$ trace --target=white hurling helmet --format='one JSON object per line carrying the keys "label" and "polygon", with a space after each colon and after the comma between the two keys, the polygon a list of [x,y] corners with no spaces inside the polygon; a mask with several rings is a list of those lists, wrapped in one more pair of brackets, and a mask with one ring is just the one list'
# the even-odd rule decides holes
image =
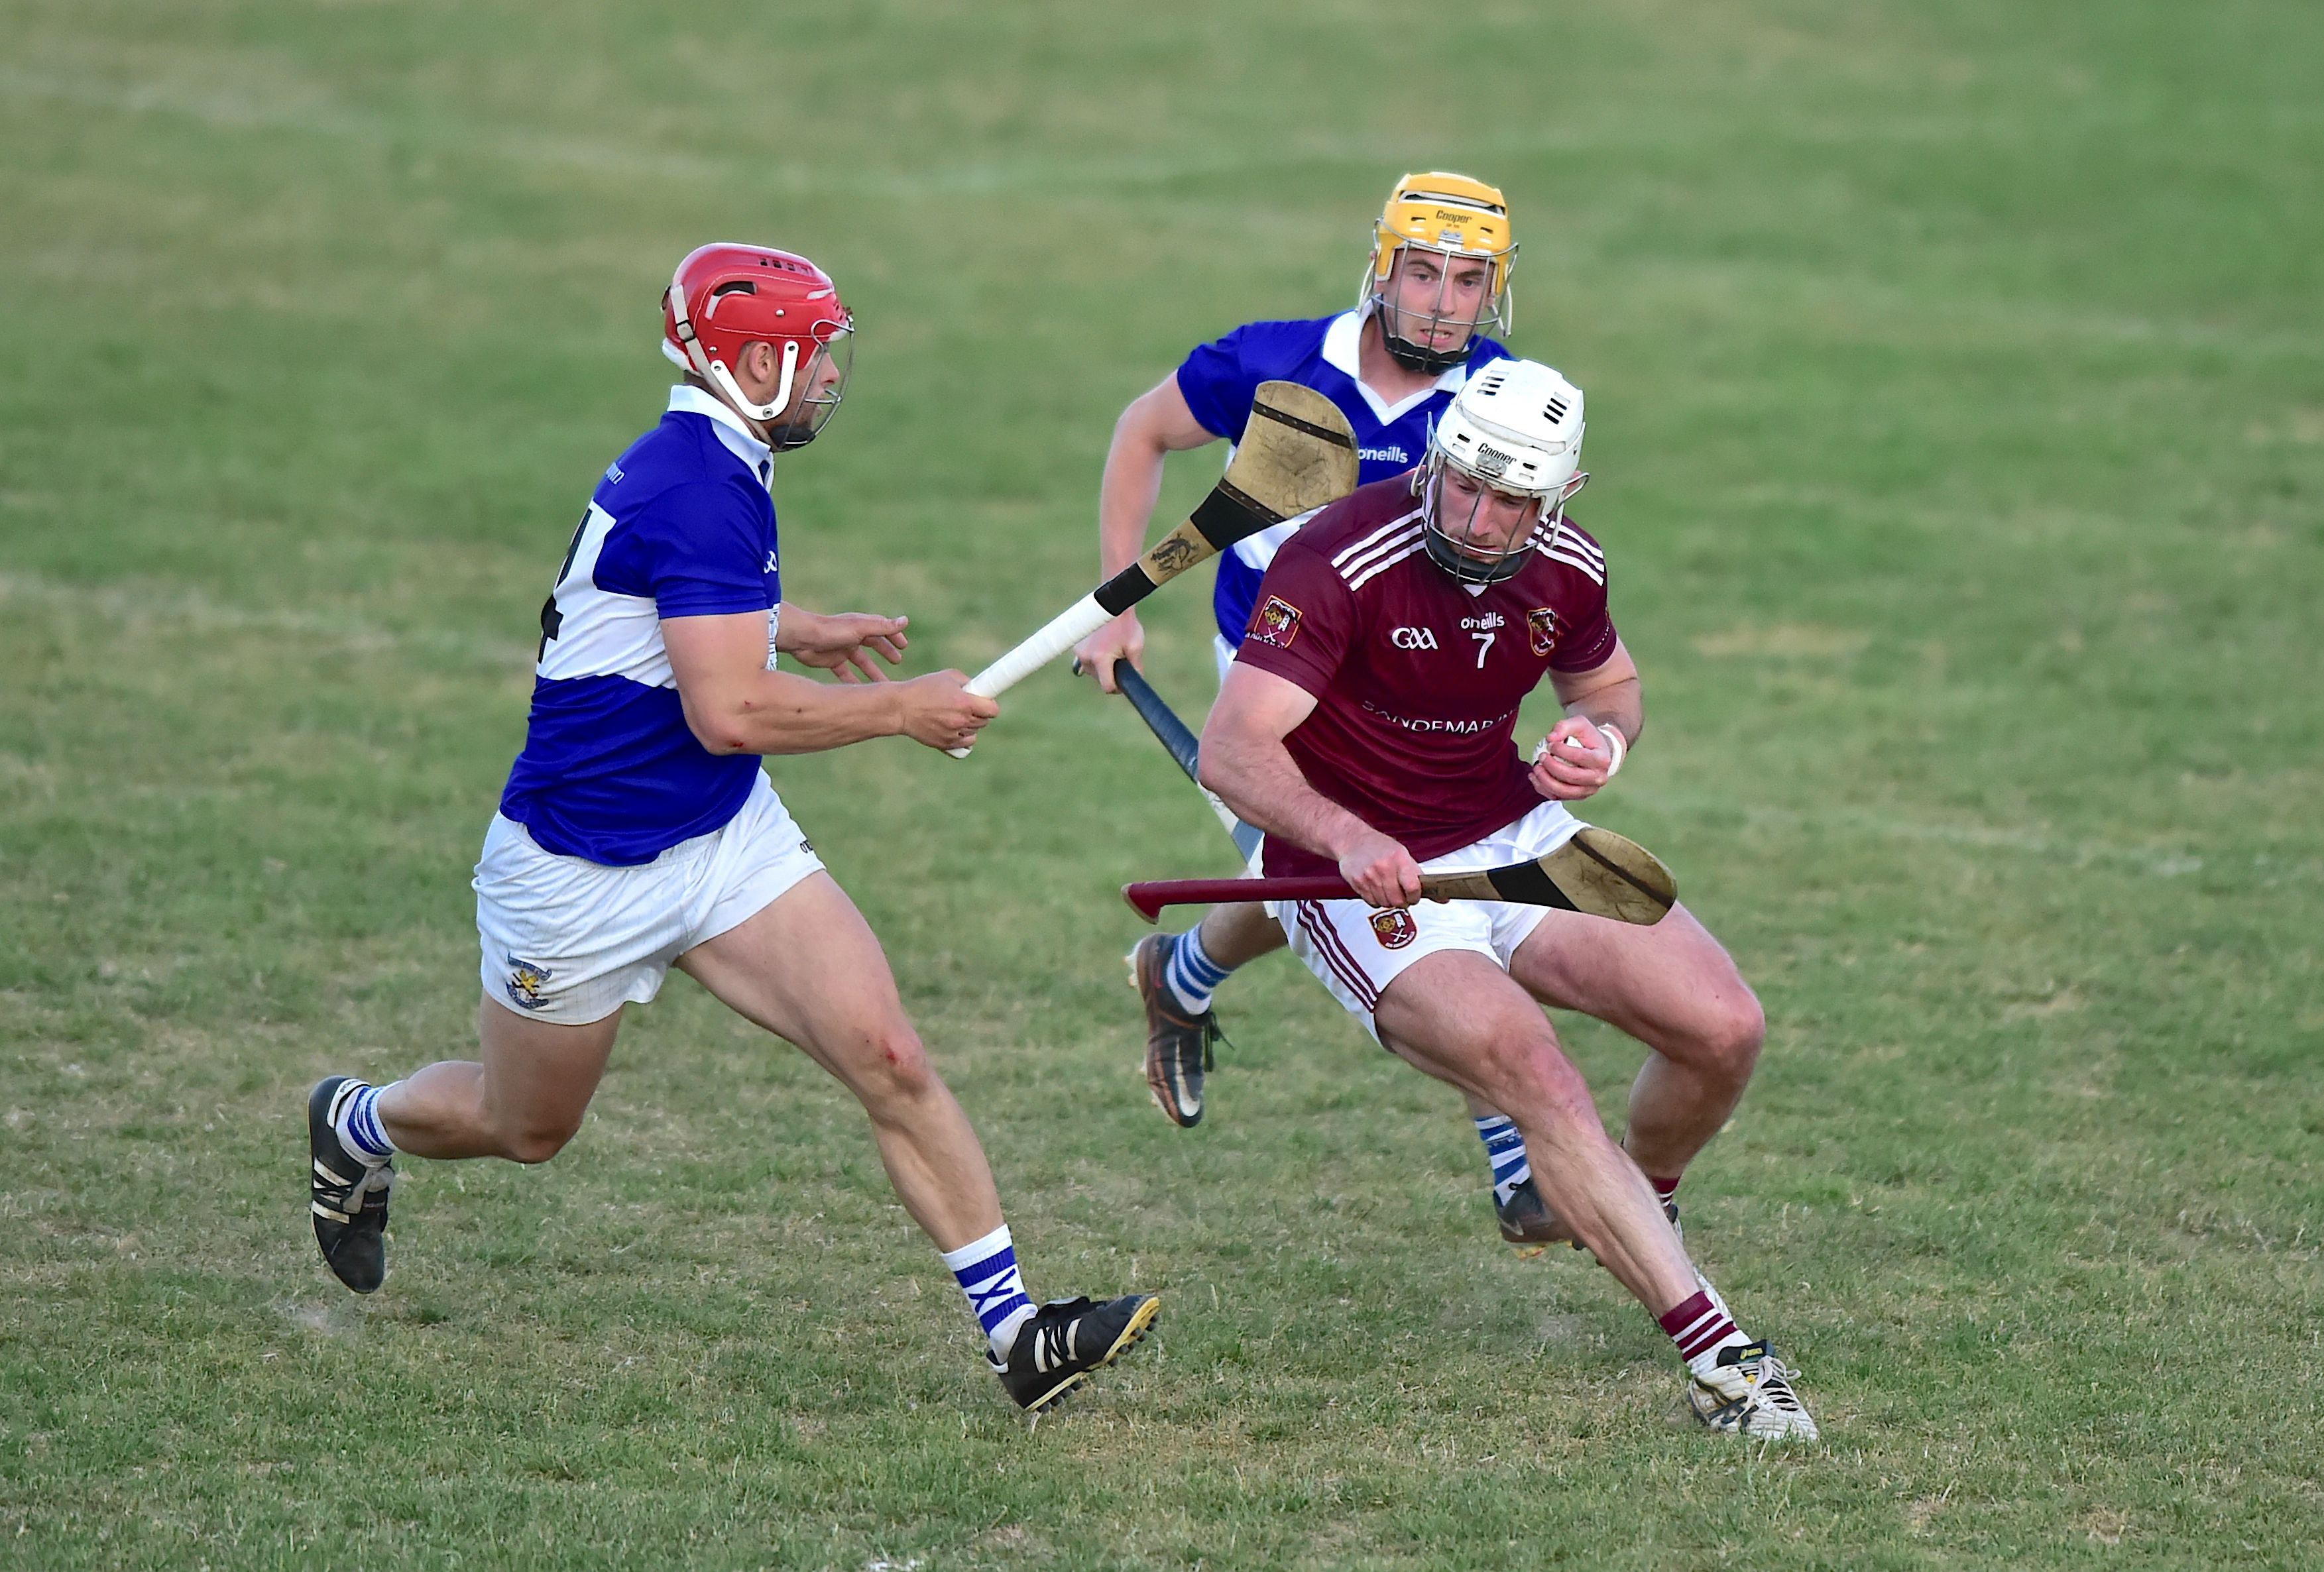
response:
{"label": "white hurling helmet", "polygon": [[[1584,428],[1582,392],[1556,370],[1531,360],[1502,360],[1490,363],[1470,376],[1434,429],[1423,473],[1422,500],[1426,547],[1433,559],[1455,578],[1472,584],[1497,583],[1520,571],[1535,546],[1552,542],[1562,527],[1563,505],[1589,479],[1578,465]],[[1443,478],[1448,468],[1501,494],[1534,501],[1531,526],[1510,538],[1508,545],[1481,548],[1471,539],[1484,499],[1481,494],[1468,507],[1445,505]]]}

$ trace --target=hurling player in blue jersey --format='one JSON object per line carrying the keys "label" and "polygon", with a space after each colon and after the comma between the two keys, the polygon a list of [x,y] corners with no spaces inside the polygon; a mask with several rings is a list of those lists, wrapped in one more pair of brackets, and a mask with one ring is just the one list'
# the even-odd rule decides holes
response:
{"label": "hurling player in blue jersey", "polygon": [[[822,616],[783,602],[771,485],[774,455],[810,442],[843,397],[853,324],[829,277],[805,258],[766,248],[714,244],[688,254],[664,299],[664,352],[687,372],[661,420],[608,467],[572,538],[546,605],[530,723],[475,875],[483,977],[478,1062],[439,1062],[384,1087],[336,1075],[314,1087],[309,1104],[312,1223],[327,1264],[357,1292],[381,1286],[392,1154],[547,1162],[573,1136],[600,1080],[627,1005],[652,1000],[674,964],[747,1019],[801,1046],[864,1105],[890,1182],[968,1294],[1004,1387],[1023,1408],[1041,1408],[1137,1342],[1159,1311],[1153,1296],[1030,1301],[984,1153],[906,1016],[881,946],[771,789],[759,756],[817,751],[894,734],[938,749],[968,745],[999,706],[967,692],[957,670],[890,683],[875,659],[900,660],[906,620],[861,614]],[[840,675],[837,685],[776,670],[776,652]]]}
{"label": "hurling player in blue jersey", "polygon": [[[1424,458],[1434,423],[1475,369],[1510,353],[1485,329],[1508,330],[1510,272],[1517,251],[1502,192],[1466,176],[1434,171],[1397,180],[1377,223],[1370,262],[1356,308],[1326,318],[1250,323],[1194,350],[1173,374],[1129,405],[1118,420],[1102,477],[1099,509],[1102,576],[1110,576],[1139,556],[1168,454],[1239,437],[1258,385],[1266,380],[1292,380],[1325,394],[1346,414],[1357,437],[1362,484],[1414,469]],[[1216,1028],[1212,993],[1235,968],[1284,945],[1283,931],[1256,903],[1216,907],[1186,933],[1149,935],[1130,956],[1148,1016],[1147,1078],[1158,1105],[1176,1124],[1190,1127],[1202,1118],[1204,1076]],[[1491,1164],[1496,1210],[1505,1236],[1522,1245],[1566,1236],[1541,1202],[1516,1125],[1480,1103],[1471,1108]],[[1294,519],[1256,534],[1221,556],[1213,600],[1216,654],[1222,676],[1248,628],[1259,583],[1277,549],[1298,527]],[[1117,660],[1142,667],[1144,634],[1133,610],[1083,641],[1075,656],[1108,693]]]}

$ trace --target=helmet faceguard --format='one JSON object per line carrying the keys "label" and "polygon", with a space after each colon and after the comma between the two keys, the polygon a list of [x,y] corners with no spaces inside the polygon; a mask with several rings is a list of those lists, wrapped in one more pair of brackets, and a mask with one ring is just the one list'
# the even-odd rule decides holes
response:
{"label": "helmet faceguard", "polygon": [[[1587,472],[1577,473],[1551,497],[1510,492],[1434,451],[1415,479],[1421,494],[1425,545],[1432,560],[1455,579],[1466,584],[1487,584],[1502,582],[1522,570],[1536,547],[1553,542],[1562,528],[1564,504],[1587,483]],[[1490,538],[1480,539],[1479,526],[1489,512],[1513,502],[1526,509],[1526,517],[1504,538],[1497,529]],[[1465,501],[1455,495],[1448,505],[1445,480],[1450,473],[1474,484]]]}
{"label": "helmet faceguard", "polygon": [[[1409,370],[1439,374],[1468,360],[1477,334],[1487,327],[1506,335],[1512,320],[1508,283],[1517,253],[1501,191],[1458,174],[1407,175],[1397,182],[1374,227],[1374,243],[1359,305],[1380,321],[1384,344],[1393,359]],[[1482,286],[1455,281],[1464,262],[1481,262],[1486,269]],[[1415,299],[1431,294],[1425,273],[1434,274],[1433,299]]]}
{"label": "helmet faceguard", "polygon": [[783,406],[765,426],[768,446],[777,453],[800,447],[811,442],[838,409],[852,374],[854,344],[852,325],[839,327],[819,345],[794,385],[787,382],[780,398]]}
{"label": "helmet faceguard", "polygon": [[[710,386],[778,451],[803,446],[818,434],[843,400],[853,358],[853,319],[827,274],[804,257],[766,248],[718,244],[698,248],[681,262],[663,299],[665,356]],[[764,342],[779,355],[778,383],[770,400],[760,403],[743,393],[731,370],[747,344]]]}
{"label": "helmet faceguard", "polygon": [[1582,391],[1553,369],[1530,361],[1495,361],[1463,387],[1431,435],[1427,457],[1415,482],[1420,492],[1425,545],[1433,561],[1458,581],[1477,585],[1499,583],[1521,571],[1536,547],[1555,542],[1566,503],[1589,480],[1577,467],[1584,427]]}

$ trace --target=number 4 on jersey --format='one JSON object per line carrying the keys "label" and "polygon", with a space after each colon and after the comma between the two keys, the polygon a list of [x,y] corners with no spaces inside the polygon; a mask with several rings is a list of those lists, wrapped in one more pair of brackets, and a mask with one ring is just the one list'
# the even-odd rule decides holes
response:
{"label": "number 4 on jersey", "polygon": [[557,639],[561,628],[561,612],[557,603],[556,592],[569,573],[589,521],[590,510],[586,507],[576,527],[550,592],[540,611],[541,638],[536,651],[536,663],[545,657],[547,643]]}

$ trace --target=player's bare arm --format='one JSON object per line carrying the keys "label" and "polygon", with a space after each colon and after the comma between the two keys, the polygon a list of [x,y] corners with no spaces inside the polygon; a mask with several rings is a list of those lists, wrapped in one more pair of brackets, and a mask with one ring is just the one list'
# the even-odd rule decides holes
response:
{"label": "player's bare arm", "polygon": [[666,619],[660,627],[688,726],[710,753],[781,755],[827,750],[878,737],[904,734],[931,748],[965,746],[998,712],[998,702],[966,693],[964,674],[955,670],[878,685],[834,685],[766,668],[767,613],[746,613]]}
{"label": "player's bare arm", "polygon": [[1283,742],[1314,712],[1314,695],[1276,675],[1240,664],[1230,671],[1204,733],[1200,753],[1200,777],[1248,823],[1337,860],[1342,876],[1368,901],[1378,907],[1406,907],[1420,898],[1420,869],[1405,846],[1314,789]]}
{"label": "player's bare arm", "polygon": [[1588,797],[1604,787],[1616,768],[1617,744],[1605,734],[1609,730],[1618,734],[1623,752],[1637,742],[1643,729],[1642,689],[1635,661],[1618,638],[1612,655],[1599,666],[1581,673],[1552,672],[1553,686],[1567,715],[1549,731],[1535,762],[1532,778],[1535,788],[1550,800],[1574,801]]}
{"label": "player's bare arm", "polygon": [[775,648],[805,665],[832,671],[844,682],[890,680],[871,657],[875,654],[890,665],[899,664],[909,643],[906,632],[909,619],[866,613],[818,614],[787,601],[779,610]]}
{"label": "player's bare arm", "polygon": [[[1102,577],[1111,577],[1139,558],[1158,496],[1167,455],[1202,446],[1219,439],[1194,418],[1174,373],[1126,407],[1116,424],[1102,477],[1099,512]],[[1092,674],[1103,692],[1113,693],[1112,665],[1122,658],[1142,669],[1143,631],[1134,610],[1124,612],[1083,641],[1075,652],[1082,669]]]}

